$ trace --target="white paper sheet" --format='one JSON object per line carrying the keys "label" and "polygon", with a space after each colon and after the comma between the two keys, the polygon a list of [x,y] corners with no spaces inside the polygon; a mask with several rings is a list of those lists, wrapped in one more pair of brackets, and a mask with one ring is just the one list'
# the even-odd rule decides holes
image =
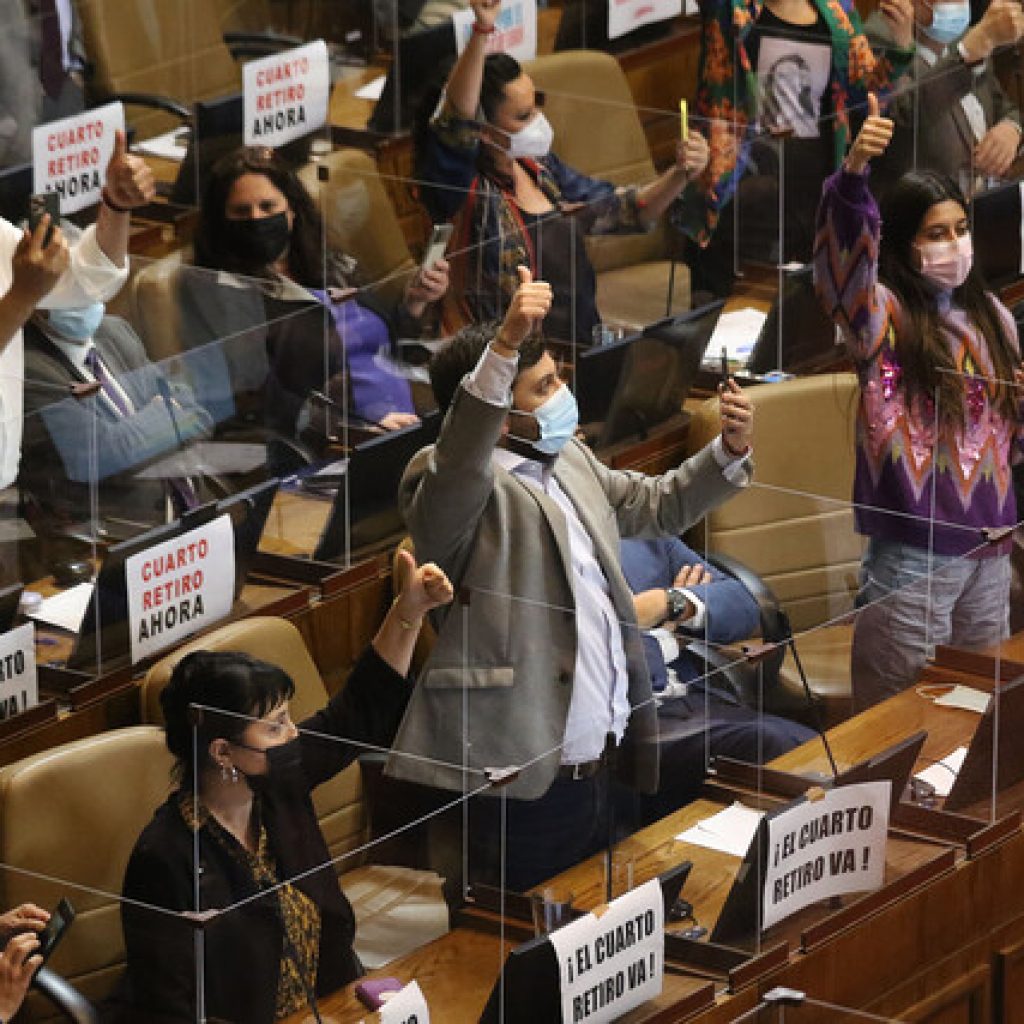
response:
{"label": "white paper sheet", "polygon": [[676,836],[677,840],[739,857],[745,856],[763,813],[737,802],[713,816],[700,822],[695,826]]}
{"label": "white paper sheet", "polygon": [[181,163],[186,154],[189,136],[189,128],[179,128],[135,143],[132,148],[135,152]]}
{"label": "white paper sheet", "polygon": [[37,609],[28,613],[30,617],[38,621],[75,633],[79,632],[94,586],[91,582],[83,582],[49,598],[44,599]]}
{"label": "white paper sheet", "polygon": [[950,692],[935,699],[934,703],[938,706],[971,711],[980,714],[984,714],[991,700],[990,694],[957,683]]}
{"label": "white paper sheet", "polygon": [[378,101],[382,94],[386,80],[386,76],[382,75],[368,82],[355,91],[355,97],[361,99],[374,101]]}
{"label": "white paper sheet", "polygon": [[944,797],[948,795],[967,754],[968,747],[962,745],[936,763],[924,770],[915,774],[915,778],[928,783],[933,786],[937,795]]}

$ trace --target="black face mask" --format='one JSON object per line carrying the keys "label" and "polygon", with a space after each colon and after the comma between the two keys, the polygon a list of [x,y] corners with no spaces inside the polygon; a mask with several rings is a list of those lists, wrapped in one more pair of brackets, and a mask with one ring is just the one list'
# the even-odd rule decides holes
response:
{"label": "black face mask", "polygon": [[225,221],[225,240],[229,249],[241,260],[255,267],[264,267],[274,262],[287,250],[290,240],[290,230],[286,211],[268,217]]}
{"label": "black face mask", "polygon": [[[267,772],[259,775],[242,774],[255,794],[260,794],[287,784],[298,777],[302,770],[302,753],[300,739],[296,738],[278,746],[259,750],[267,759]],[[257,751],[257,748],[246,746],[246,749]]]}

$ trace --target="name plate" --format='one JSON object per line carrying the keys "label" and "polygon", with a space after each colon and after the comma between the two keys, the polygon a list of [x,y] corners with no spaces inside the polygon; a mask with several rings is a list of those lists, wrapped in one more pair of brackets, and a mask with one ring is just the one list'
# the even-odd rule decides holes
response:
{"label": "name plate", "polygon": [[116,130],[125,130],[124,108],[120,102],[113,102],[75,116],[50,122],[32,129],[33,187],[35,193],[56,192],[59,196],[62,216],[100,203],[107,167],[114,150]]}
{"label": "name plate", "polygon": [[227,617],[233,605],[235,570],[233,529],[230,516],[225,514],[205,525],[131,556],[125,561],[132,663],[169,648],[188,636]]}
{"label": "name plate", "polygon": [[331,83],[328,51],[325,42],[317,41],[247,63],[243,69],[244,144],[248,146],[257,145],[277,147],[315,131],[327,121]]}
{"label": "name plate", "polygon": [[878,888],[883,883],[891,785],[889,780],[838,787],[828,791],[822,799],[803,802],[768,820],[768,859],[763,900],[763,928],[771,927],[809,904],[835,896]]}
{"label": "name plate", "polygon": [[38,704],[38,683],[35,653],[35,628],[33,623],[27,623],[0,635],[0,719],[6,719]]}
{"label": "name plate", "polygon": [[664,911],[661,884],[653,880],[612,901],[599,918],[592,913],[557,930],[549,936],[559,962],[562,1017],[564,1024],[597,1024],[614,1021],[633,1008],[659,995],[662,990],[664,959]]}

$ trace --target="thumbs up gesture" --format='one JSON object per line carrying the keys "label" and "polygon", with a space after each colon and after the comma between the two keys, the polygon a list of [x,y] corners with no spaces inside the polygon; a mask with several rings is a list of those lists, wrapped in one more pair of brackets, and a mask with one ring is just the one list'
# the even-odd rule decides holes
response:
{"label": "thumbs up gesture", "polygon": [[894,123],[891,119],[881,116],[877,94],[871,92],[868,96],[868,115],[846,158],[846,169],[853,173],[862,174],[872,158],[879,156],[886,150],[892,138]]}
{"label": "thumbs up gesture", "polygon": [[155,187],[153,173],[143,159],[128,152],[125,133],[120,130],[116,132],[114,149],[106,170],[106,196],[109,201],[107,205],[126,210],[142,206],[151,200],[155,194]]}
{"label": "thumbs up gesture", "polygon": [[502,324],[495,339],[500,346],[510,350],[517,350],[522,343],[533,332],[549,311],[553,297],[551,286],[544,281],[534,281],[530,270],[524,266],[518,266],[517,271],[519,278],[519,286],[511,301]]}

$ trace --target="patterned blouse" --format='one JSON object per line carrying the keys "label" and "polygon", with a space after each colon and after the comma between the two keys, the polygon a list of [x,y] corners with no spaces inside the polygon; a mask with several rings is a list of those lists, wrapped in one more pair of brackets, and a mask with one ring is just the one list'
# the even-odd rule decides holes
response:
{"label": "patterned blouse", "polygon": [[[993,363],[983,336],[945,291],[935,295],[954,365],[963,374],[965,393],[963,422],[938,416],[930,394],[908,399],[902,380],[900,349],[901,306],[893,292],[878,280],[878,253],[881,224],[878,208],[864,176],[841,170],[826,180],[819,212],[814,261],[815,285],[824,306],[842,328],[848,349],[856,364],[860,384],[854,500],[857,530],[866,535],[900,542],[945,555],[986,557],[1005,552],[1009,545],[984,545],[982,530],[1013,526],[1017,517],[1010,465],[1019,458],[1022,435],[1021,419],[1006,419],[993,401]],[[997,321],[1015,350],[1017,346],[1015,320],[1003,304],[990,295]]]}
{"label": "patterned blouse", "polygon": [[315,902],[294,885],[280,883],[279,872],[259,810],[259,801],[255,799],[253,807],[258,835],[256,852],[252,853],[224,828],[202,803],[195,803],[191,794],[182,793],[179,807],[186,825],[194,831],[201,830],[252,875],[254,890],[275,889],[285,930],[278,980],[275,1015],[280,1019],[305,1008],[307,1004],[307,992],[316,987],[320,938],[320,914]]}
{"label": "patterned blouse", "polygon": [[[701,0],[702,35],[695,114],[708,122],[710,157],[704,173],[687,188],[673,209],[673,221],[687,234],[705,245],[715,227],[722,207],[729,201],[742,175],[748,149],[754,135],[758,117],[758,87],[755,72],[744,44],[762,9],[764,0]],[[895,50],[876,56],[865,36],[853,0],[811,0],[828,27],[832,48],[828,99],[835,118],[833,133],[835,166],[844,158],[850,134],[849,116],[851,108],[866,108],[867,92],[874,91],[884,100],[897,80],[909,70],[915,50]]]}

